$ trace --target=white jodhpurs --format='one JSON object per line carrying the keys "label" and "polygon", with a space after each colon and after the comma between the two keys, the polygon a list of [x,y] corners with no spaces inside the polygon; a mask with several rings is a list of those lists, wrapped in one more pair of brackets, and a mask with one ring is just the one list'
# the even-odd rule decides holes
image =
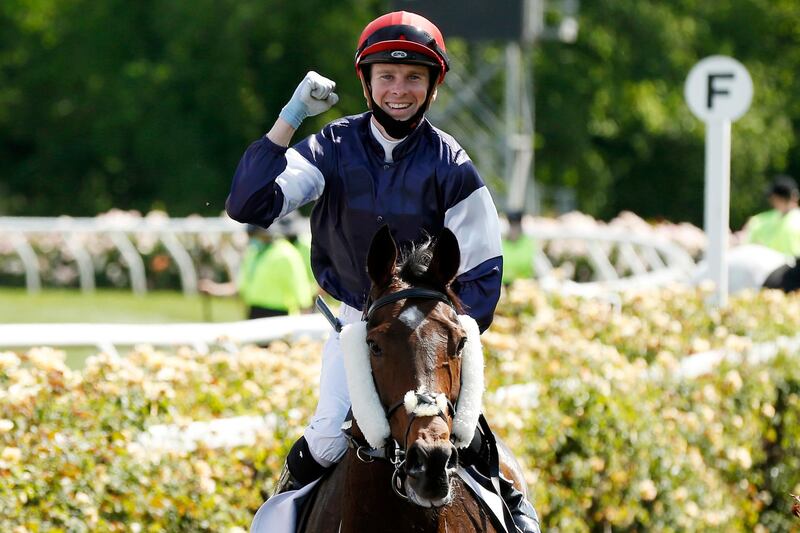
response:
{"label": "white jodhpurs", "polygon": [[[323,467],[327,467],[339,461],[347,450],[347,443],[341,428],[351,404],[348,390],[343,356],[339,342],[339,334],[333,331],[324,345],[323,352],[318,404],[310,424],[305,430],[304,436],[314,459]],[[346,325],[362,319],[362,312],[342,303],[339,313],[341,324]]]}

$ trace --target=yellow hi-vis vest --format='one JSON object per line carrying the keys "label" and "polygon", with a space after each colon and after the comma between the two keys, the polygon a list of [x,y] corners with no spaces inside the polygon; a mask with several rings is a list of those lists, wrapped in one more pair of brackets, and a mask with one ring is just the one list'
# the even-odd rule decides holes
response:
{"label": "yellow hi-vis vest", "polygon": [[286,239],[279,238],[268,244],[261,243],[248,245],[239,273],[238,280],[239,293],[245,304],[251,307],[255,306],[275,310],[286,311],[290,314],[296,314],[302,309],[311,307],[311,293],[303,259],[299,251]]}
{"label": "yellow hi-vis vest", "polygon": [[800,210],[795,208],[784,214],[777,210],[771,210],[753,216],[747,224],[747,242],[769,247],[784,254],[794,257],[800,256]]}
{"label": "yellow hi-vis vest", "polygon": [[534,240],[530,237],[526,235],[520,235],[519,238],[513,241],[506,239],[502,241],[503,257],[503,267],[502,284],[508,284],[517,279],[530,279],[534,276],[533,258],[537,246]]}

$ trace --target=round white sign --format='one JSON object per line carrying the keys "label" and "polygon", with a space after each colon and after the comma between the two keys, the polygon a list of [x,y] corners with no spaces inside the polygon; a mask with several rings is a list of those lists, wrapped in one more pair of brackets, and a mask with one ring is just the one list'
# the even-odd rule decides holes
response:
{"label": "round white sign", "polygon": [[694,115],[706,122],[720,120],[730,120],[734,121],[741,117],[749,108],[753,94],[752,80],[747,70],[741,63],[734,59],[726,56],[715,55],[702,59],[691,70],[685,82],[684,95],[690,109]]}

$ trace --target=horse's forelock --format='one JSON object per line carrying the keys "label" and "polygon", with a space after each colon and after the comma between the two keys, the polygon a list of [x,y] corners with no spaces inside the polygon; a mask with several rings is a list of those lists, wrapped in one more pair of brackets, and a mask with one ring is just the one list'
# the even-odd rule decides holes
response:
{"label": "horse's forelock", "polygon": [[432,238],[428,236],[422,243],[417,244],[412,242],[409,248],[404,250],[398,262],[400,278],[411,285],[415,285],[425,281],[427,271],[433,255],[433,246],[434,242]]}
{"label": "horse's forelock", "polygon": [[[435,239],[430,236],[426,236],[425,240],[418,244],[412,242],[409,248],[403,251],[398,261],[398,277],[410,286],[429,285],[430,281],[427,271],[432,259],[435,245]],[[449,285],[445,289],[447,295],[453,303],[459,313],[463,313],[463,307],[461,301]]]}

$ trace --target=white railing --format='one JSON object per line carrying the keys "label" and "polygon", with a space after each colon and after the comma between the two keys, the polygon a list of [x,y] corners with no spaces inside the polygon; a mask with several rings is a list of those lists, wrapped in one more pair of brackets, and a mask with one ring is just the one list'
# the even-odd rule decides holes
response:
{"label": "white railing", "polygon": [[[675,282],[688,281],[695,264],[690,255],[678,245],[654,234],[634,233],[614,228],[573,228],[548,223],[539,225],[533,224],[526,226],[525,231],[540,244],[534,259],[538,279],[544,289],[582,296],[602,297],[622,291],[651,288]],[[586,257],[593,267],[595,280],[579,283],[559,277],[546,251],[551,243],[569,255]],[[615,259],[612,263],[612,253]]]}
{"label": "white railing", "polygon": [[[120,254],[129,272],[132,291],[140,294],[146,292],[146,269],[140,253],[132,240],[133,236],[147,235],[162,243],[177,265],[184,294],[197,294],[197,268],[182,242],[178,237],[182,235],[203,235],[207,237],[240,233],[244,233],[244,225],[225,217],[191,217],[183,218],[149,217],[142,218],[129,216],[113,217],[106,216],[86,218],[58,217],[0,217],[0,243],[7,238],[24,266],[26,285],[28,292],[36,292],[42,288],[39,262],[32,242],[45,236],[56,236],[70,252],[78,267],[81,290],[88,292],[95,289],[94,269],[86,237],[102,235],[108,237]],[[228,265],[228,271],[235,271],[239,253],[227,246],[220,250],[221,257]]]}
{"label": "white railing", "polygon": [[[184,293],[194,295],[197,291],[197,267],[183,242],[185,236],[200,236],[212,238],[243,233],[245,226],[226,217],[205,218],[201,217],[175,218],[165,217],[102,216],[94,218],[78,218],[0,217],[0,246],[0,253],[15,253],[23,264],[27,289],[31,292],[39,291],[42,285],[39,260],[33,243],[42,238],[55,236],[69,252],[77,267],[81,290],[94,291],[95,283],[91,248],[86,240],[95,236],[104,236],[118,250],[129,273],[131,289],[138,294],[146,291],[146,269],[135,240],[146,235],[150,241],[160,241],[177,265]],[[546,288],[579,295],[593,295],[665,284],[672,281],[687,279],[694,262],[686,251],[655,233],[633,232],[607,226],[576,228],[556,220],[539,220],[526,220],[525,231],[543,245],[533,259],[538,277]],[[554,253],[586,257],[593,268],[593,281],[577,284],[554,275],[553,261],[554,247],[559,250]],[[232,246],[231,239],[216,239],[218,249],[215,254],[224,262],[232,278],[235,274],[241,251]]]}
{"label": "white railing", "polygon": [[[556,221],[537,222],[526,219],[525,231],[536,239],[539,245],[534,261],[540,284],[547,290],[584,296],[617,299],[619,291],[652,287],[686,279],[694,264],[688,253],[675,244],[654,234],[637,233],[610,227],[574,228]],[[94,272],[86,235],[108,235],[130,268],[132,288],[139,293],[145,290],[145,271],[142,259],[130,236],[146,234],[161,241],[178,265],[185,292],[196,292],[197,280],[196,268],[178,236],[192,234],[205,236],[241,233],[244,226],[225,217],[215,218],[192,217],[180,219],[162,217],[32,218],[0,217],[0,244],[4,235],[12,236],[13,248],[24,263],[28,289],[35,290],[41,286],[36,253],[29,242],[38,236],[55,234],[67,244],[79,266],[81,285],[85,291],[94,288]],[[157,345],[190,345],[202,352],[210,345],[220,344],[220,339],[229,339],[233,342],[265,342],[295,332],[326,332],[327,325],[316,314],[302,317],[284,317],[267,321],[250,321],[222,324],[125,325],[121,324],[28,324],[0,325],[0,346],[92,346],[111,351],[117,346],[145,343]],[[589,282],[577,283],[558,276],[552,262],[578,256],[587,258],[592,265],[595,279]],[[240,254],[229,241],[219,252],[232,266]]]}

